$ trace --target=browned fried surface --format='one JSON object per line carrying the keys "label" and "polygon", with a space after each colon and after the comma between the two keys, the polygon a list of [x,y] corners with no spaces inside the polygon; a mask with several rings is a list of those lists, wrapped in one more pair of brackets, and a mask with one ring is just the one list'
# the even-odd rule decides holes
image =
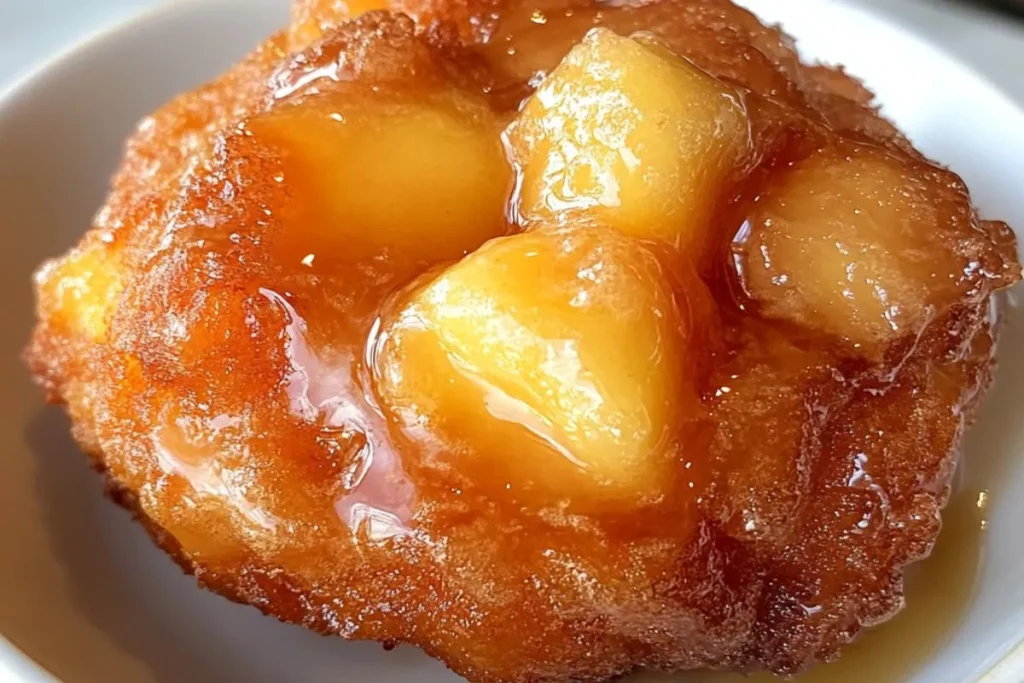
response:
{"label": "browned fried surface", "polygon": [[[790,672],[832,656],[864,626],[886,620],[901,607],[903,566],[927,553],[938,531],[965,419],[988,380],[992,350],[991,294],[1019,279],[1013,236],[1003,224],[978,222],[959,178],[926,162],[871,108],[868,93],[839,72],[801,66],[785,36],[723,0],[662,0],[631,9],[562,2],[502,5],[484,0],[412,0],[390,6],[417,19],[377,12],[346,23],[346,14],[376,7],[299,0],[292,26],[219,80],[173,101],[140,124],[94,226],[76,249],[39,272],[39,326],[29,349],[29,362],[53,399],[67,404],[82,446],[96,456],[161,545],[211,588],[285,620],[344,637],[416,644],[474,681],[604,680],[642,666],[673,670],[706,666]],[[381,317],[387,325],[395,293],[495,236],[520,232],[504,206],[507,168],[474,175],[472,197],[449,196],[443,186],[381,186],[374,179],[402,176],[409,161],[360,155],[358,144],[386,139],[396,128],[372,126],[378,115],[395,121],[424,103],[485,140],[468,148],[470,161],[500,157],[499,133],[537,83],[593,25],[629,34],[642,29],[746,97],[755,154],[724,194],[698,280],[658,247],[642,247],[673,278],[674,294],[707,333],[688,349],[699,416],[680,418],[680,455],[659,491],[632,509],[595,512],[564,501],[501,498],[483,483],[488,467],[454,468],[397,437],[395,415],[376,411],[365,347]],[[895,169],[899,196],[877,199],[904,207],[899,228],[907,233],[891,291],[921,305],[889,312],[887,332],[858,321],[878,342],[860,344],[793,302],[800,292],[741,268],[777,248],[770,226],[786,223],[789,170],[817,158],[854,164],[868,157]],[[329,113],[365,132],[303,165],[288,153]],[[349,199],[326,208],[308,200],[324,169],[344,168],[348,158],[361,160]],[[444,238],[410,252],[399,242],[360,258],[367,236],[392,229],[419,245],[406,223],[420,223]],[[383,219],[353,209],[366,195],[369,206],[390,205]],[[409,158],[438,152],[417,142],[408,145]],[[754,227],[751,241],[732,243],[745,221]],[[881,258],[867,247],[851,263]]]}

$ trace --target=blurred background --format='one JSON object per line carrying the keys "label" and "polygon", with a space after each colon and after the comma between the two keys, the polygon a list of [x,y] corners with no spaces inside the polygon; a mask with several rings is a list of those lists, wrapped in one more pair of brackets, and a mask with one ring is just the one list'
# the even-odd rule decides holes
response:
{"label": "blurred background", "polygon": [[[953,54],[989,79],[1024,107],[1024,0],[841,0],[849,5],[861,7],[881,16],[886,17]],[[803,0],[777,0],[781,2],[800,2]]]}
{"label": "blurred background", "polygon": [[984,2],[981,4],[986,4],[995,9],[1005,11],[1020,17],[1024,17],[1024,3],[1019,0],[989,0],[988,2]]}
{"label": "blurred background", "polygon": [[[886,17],[942,47],[983,74],[1024,106],[1024,0],[834,0],[860,7]],[[41,61],[88,35],[161,2],[201,2],[205,0],[0,0],[0,91]],[[807,0],[776,0],[780,2],[800,3]]]}

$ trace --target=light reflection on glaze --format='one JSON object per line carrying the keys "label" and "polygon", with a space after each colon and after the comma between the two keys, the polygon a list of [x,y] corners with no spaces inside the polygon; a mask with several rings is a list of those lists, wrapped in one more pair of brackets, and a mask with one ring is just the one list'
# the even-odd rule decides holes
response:
{"label": "light reflection on glaze", "polygon": [[348,65],[346,52],[339,51],[335,59],[318,61],[311,64],[303,54],[299,54],[270,78],[272,98],[276,100],[286,99],[297,93],[304,94],[315,94],[320,91],[315,84],[318,80],[325,79],[336,82],[347,79],[344,72]]}
{"label": "light reflection on glaze", "polygon": [[[246,494],[249,476],[245,473],[224,468],[213,453],[197,447],[180,436],[176,438],[168,430],[184,430],[177,424],[154,435],[153,442],[158,464],[165,473],[183,477],[198,495],[211,496],[226,503],[251,522],[271,532],[278,526],[279,519],[254,503]],[[237,425],[238,419],[228,416],[218,416],[209,421],[207,428],[214,434],[225,427]]]}
{"label": "light reflection on glaze", "polygon": [[364,443],[354,456],[352,466],[342,479],[348,491],[335,502],[335,510],[344,523],[356,534],[365,534],[372,541],[411,533],[415,488],[402,469],[398,454],[392,446],[385,421],[373,401],[354,376],[356,358],[341,356],[328,366],[311,349],[306,340],[306,324],[291,304],[277,292],[263,288],[261,293],[284,311],[288,319],[286,346],[291,371],[284,381],[294,415],[306,421],[319,421],[322,434],[329,435],[354,431],[363,437]]}

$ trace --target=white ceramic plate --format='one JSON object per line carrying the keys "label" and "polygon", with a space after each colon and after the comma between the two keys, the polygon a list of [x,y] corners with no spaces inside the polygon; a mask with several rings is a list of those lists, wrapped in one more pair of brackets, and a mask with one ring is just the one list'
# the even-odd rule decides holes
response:
{"label": "white ceramic plate", "polygon": [[[77,451],[59,410],[45,408],[17,357],[32,325],[30,273],[38,262],[69,247],[87,227],[134,122],[170,96],[214,76],[287,20],[287,0],[194,0],[167,5],[96,38],[53,61],[0,98],[0,224],[5,244],[0,251],[0,287],[6,298],[0,333],[0,430],[6,450],[0,457],[0,634],[0,681],[130,682],[311,683],[381,679],[398,682],[437,683],[456,680],[443,666],[408,648],[385,654],[378,645],[321,638],[200,590],[149,542],[142,529],[100,495],[100,484]],[[808,57],[845,64],[878,92],[886,110],[925,152],[953,167],[966,178],[983,213],[1024,227],[1024,114],[978,76],[931,47],[878,20],[827,0],[746,0],[765,19],[783,22]],[[897,673],[896,663],[874,662],[872,681],[927,683],[1019,683],[1024,680],[1024,651],[1011,652],[1024,634],[1024,543],[1019,526],[1024,512],[1024,359],[1024,311],[1010,310],[1001,348],[1002,365],[997,384],[967,443],[964,476],[972,486],[990,488],[988,545],[973,599],[939,648],[910,674]]]}

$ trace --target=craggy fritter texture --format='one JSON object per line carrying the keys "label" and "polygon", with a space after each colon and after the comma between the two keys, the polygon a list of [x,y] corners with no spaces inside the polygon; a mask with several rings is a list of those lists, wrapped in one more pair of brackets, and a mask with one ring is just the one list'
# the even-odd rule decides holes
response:
{"label": "craggy fritter texture", "polygon": [[[643,667],[667,670],[706,667],[793,672],[836,655],[862,628],[887,620],[901,608],[904,565],[927,555],[938,532],[965,423],[990,377],[994,345],[993,293],[1019,280],[1015,241],[1007,225],[977,219],[960,178],[931,164],[870,107],[871,93],[839,71],[801,65],[787,37],[724,0],[662,0],[635,7],[557,1],[534,4],[495,0],[410,0],[390,5],[298,0],[293,24],[217,81],[172,101],[137,126],[104,207],[78,247],[38,272],[39,323],[28,350],[28,362],[52,401],[67,405],[76,437],[160,544],[205,586],[281,619],[347,638],[418,645],[472,681],[600,681]],[[521,468],[537,467],[513,437],[497,453],[446,436],[410,378],[433,377],[440,366],[416,364],[402,316],[446,279],[472,283],[479,269],[442,270],[454,261],[481,264],[515,247],[523,229],[555,263],[623,264],[623,282],[664,282],[641,311],[618,299],[624,317],[657,309],[668,330],[687,329],[672,359],[651,360],[670,438],[656,474],[629,478],[628,505],[589,498],[570,473],[562,488],[512,487]],[[530,153],[529,123],[515,122],[520,104],[594,25],[625,35],[644,30],[710,75],[742,105],[750,139],[720,178],[705,248],[682,255],[656,240],[620,236],[577,212],[538,219],[509,187]],[[821,244],[838,245],[847,285],[808,275]],[[885,233],[861,233],[860,212],[836,189],[849,182],[854,196],[879,210]],[[870,302],[850,283],[866,268]],[[333,140],[327,118],[354,132]],[[531,297],[547,286],[513,282]],[[800,219],[806,203],[818,218]]]}

